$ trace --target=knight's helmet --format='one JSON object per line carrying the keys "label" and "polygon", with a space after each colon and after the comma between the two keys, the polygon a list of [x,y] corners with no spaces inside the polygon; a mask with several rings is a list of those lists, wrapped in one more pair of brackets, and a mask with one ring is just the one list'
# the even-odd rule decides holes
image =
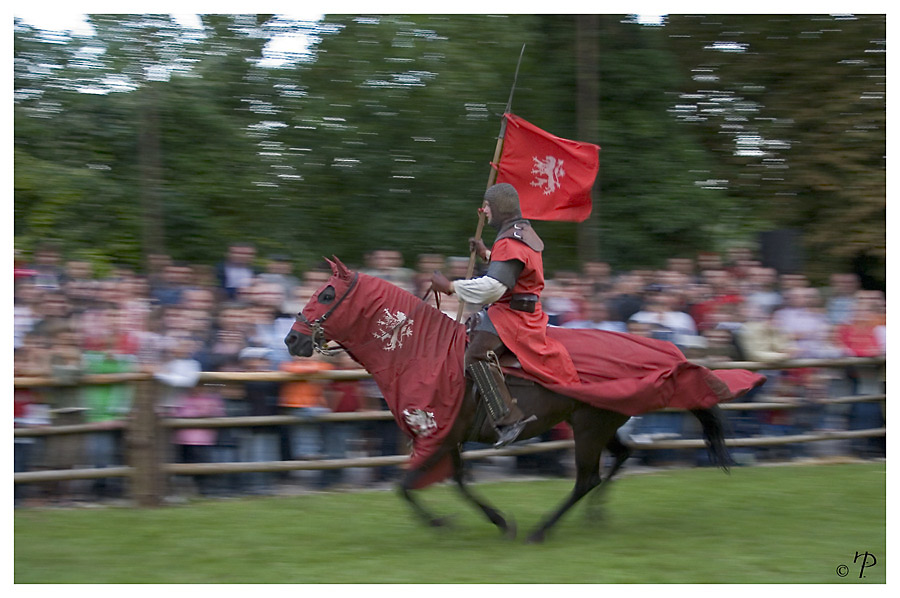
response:
{"label": "knight's helmet", "polygon": [[490,207],[492,217],[489,224],[498,229],[505,223],[513,220],[522,218],[520,207],[518,194],[515,188],[511,184],[505,183],[500,183],[490,186],[485,193],[484,198]]}

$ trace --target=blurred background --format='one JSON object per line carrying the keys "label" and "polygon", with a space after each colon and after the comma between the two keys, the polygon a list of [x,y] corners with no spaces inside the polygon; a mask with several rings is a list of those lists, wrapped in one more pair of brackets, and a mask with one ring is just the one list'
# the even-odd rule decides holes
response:
{"label": "blurred background", "polygon": [[[16,385],[16,427],[97,424],[88,434],[47,438],[16,436],[16,472],[124,464],[124,429],[134,402],[134,388],[124,383],[81,388],[66,385],[84,375],[144,372],[161,383],[160,415],[179,417],[297,415],[385,408],[377,389],[366,381],[208,386],[199,372],[354,369],[352,360],[290,361],[282,341],[296,313],[328,275],[321,256],[332,256],[422,295],[434,268],[461,277],[522,44],[526,45],[511,110],[547,132],[602,146],[591,219],[583,223],[539,222],[548,286],[542,298],[553,324],[625,331],[673,341],[691,358],[764,361],[795,358],[876,357],[885,355],[886,15],[239,15],[79,15],[65,31],[41,27],[37,19],[14,19],[14,138],[15,376],[52,377],[53,384]],[[392,421],[372,421],[356,427],[303,426],[205,430],[172,438],[171,459],[186,462],[224,462],[399,454],[405,449]],[[876,429],[884,425],[884,403],[824,406],[822,398],[883,392],[884,368],[877,367],[775,371],[755,400],[796,401],[804,410],[734,414],[737,435],[792,434],[821,429]],[[201,494],[269,491],[286,477],[242,475],[195,481]],[[824,449],[791,446],[775,457],[841,452],[864,457],[884,456],[884,436]],[[67,488],[45,488],[22,497],[122,496],[122,486],[81,481]],[[633,434],[665,437],[685,431],[681,413],[644,418]],[[696,460],[656,450],[647,463]],[[303,480],[323,487],[341,482],[331,472]],[[773,458],[774,450],[745,450],[744,461]],[[363,483],[394,479],[395,468],[381,468]],[[519,465],[560,473],[560,461],[529,463]],[[456,315],[452,297],[442,307]]]}
{"label": "blurred background", "polygon": [[15,146],[15,247],[24,260],[43,242],[55,242],[66,255],[88,260],[104,274],[117,265],[147,271],[149,255],[167,253],[177,260],[213,265],[233,240],[253,242],[263,255],[284,253],[295,268],[307,269],[331,253],[358,265],[371,248],[398,249],[409,264],[421,253],[466,254],[520,49],[526,45],[512,111],[561,137],[597,143],[603,148],[592,218],[584,224],[542,223],[539,231],[547,240],[546,269],[572,269],[589,260],[603,260],[616,269],[660,266],[666,257],[688,257],[737,245],[766,250],[767,265],[804,272],[822,284],[833,271],[856,271],[868,287],[883,288],[885,248],[885,15],[671,15],[655,18],[621,15],[320,15],[318,20],[292,15],[129,15],[90,15],[68,32],[41,30],[18,18],[14,26]]}

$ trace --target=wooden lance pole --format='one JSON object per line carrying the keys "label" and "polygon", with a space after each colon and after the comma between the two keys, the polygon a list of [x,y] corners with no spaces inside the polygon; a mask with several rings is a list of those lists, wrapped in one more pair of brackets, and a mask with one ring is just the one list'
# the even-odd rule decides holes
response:
{"label": "wooden lance pole", "polygon": [[[517,64],[513,82],[505,111],[501,118],[501,124],[490,169],[487,186],[488,189],[495,183],[503,145],[507,123],[506,115],[510,112],[522,58],[524,53],[525,44],[523,44]],[[481,239],[486,218],[484,212],[485,202],[483,202],[481,207],[478,211],[478,221],[474,238],[476,241]],[[467,268],[466,279],[471,279],[474,272],[476,253],[474,247],[472,247]],[[460,323],[465,306],[465,302],[459,301],[456,323]]]}

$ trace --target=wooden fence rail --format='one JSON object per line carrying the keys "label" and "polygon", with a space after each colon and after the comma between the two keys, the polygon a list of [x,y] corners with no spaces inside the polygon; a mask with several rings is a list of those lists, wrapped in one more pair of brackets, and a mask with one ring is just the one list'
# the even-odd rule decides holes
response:
{"label": "wooden fence rail", "polygon": [[[166,478],[171,475],[204,475],[251,472],[274,472],[393,466],[404,464],[409,458],[404,455],[323,460],[190,464],[164,463],[169,429],[269,426],[316,422],[352,422],[394,420],[389,411],[363,411],[347,413],[328,413],[309,418],[289,416],[228,417],[197,419],[158,418],[156,410],[159,383],[148,373],[88,375],[75,381],[63,382],[47,377],[21,377],[13,379],[15,388],[41,388],[98,384],[133,383],[137,389],[131,417],[127,422],[97,423],[50,427],[16,428],[13,433],[16,438],[28,438],[67,434],[81,434],[117,430],[126,430],[130,466],[100,468],[21,472],[13,474],[15,484],[119,477],[131,479],[131,494],[140,506],[159,505],[165,492]],[[360,380],[371,377],[365,370],[345,370],[298,374],[279,372],[205,372],[199,379],[205,382]],[[887,359],[880,357],[818,360],[794,360],[770,363],[744,362],[716,362],[703,364],[713,369],[779,370],[801,368],[884,367]],[[886,436],[886,427],[862,430],[842,431],[825,431],[786,436],[729,439],[725,443],[732,448]],[[466,451],[463,456],[466,461],[498,456],[512,456],[571,449],[575,444],[570,440],[521,444],[501,449],[483,449]],[[697,449],[705,447],[700,439],[658,439],[651,442],[631,442],[632,447],[640,450]],[[799,398],[781,397],[778,402],[722,404],[722,409],[742,411],[788,409],[804,406]],[[816,403],[822,405],[885,401],[886,394],[827,398]]]}
{"label": "wooden fence rail", "polygon": [[[800,359],[769,362],[721,361],[697,359],[691,361],[712,369],[746,369],[751,371],[780,370],[802,368],[840,368],[860,366],[885,366],[886,356],[866,358],[849,357],[830,359]],[[320,380],[347,381],[369,379],[371,376],[364,368],[353,370],[330,370],[300,374],[284,372],[202,372],[199,378],[199,382],[232,382],[265,381],[288,382]],[[121,373],[117,374],[95,374],[64,380],[52,377],[14,377],[14,388],[55,387],[67,387],[93,384],[100,385],[153,380],[151,373]]]}
{"label": "wooden fence rail", "polygon": [[[356,412],[326,413],[312,415],[307,418],[287,415],[222,417],[210,418],[165,418],[159,420],[159,426],[169,429],[193,429],[273,426],[325,422],[345,422],[394,421],[393,413],[386,410],[365,410]],[[14,430],[14,437],[43,437],[131,429],[127,421],[106,422],[59,426],[45,426],[30,428],[19,428]],[[797,397],[783,397],[777,402],[729,403],[721,404],[720,409],[727,411],[782,410],[787,410],[810,406],[804,399]],[[866,402],[882,402],[886,400],[886,394],[855,395],[818,400],[815,404],[820,406]],[[676,408],[668,408],[657,411],[660,413],[684,411]]]}
{"label": "wooden fence rail", "polygon": [[[167,475],[208,475],[232,473],[306,471],[352,468],[367,468],[404,465],[410,457],[403,455],[314,460],[310,461],[291,460],[267,462],[195,463],[177,463],[163,464],[162,469]],[[809,442],[843,440],[886,436],[886,427],[846,431],[824,431],[813,433],[781,436],[726,439],[726,445],[731,448],[771,446]],[[137,470],[135,467],[122,466],[118,467],[26,472],[15,474],[15,483],[29,483],[81,479],[92,479],[118,477],[133,478]],[[574,448],[574,440],[556,440],[517,445],[500,449],[484,449],[468,450],[463,453],[463,460],[476,460],[501,456],[518,456]],[[625,442],[632,448],[642,450],[690,449],[704,449],[705,441],[698,439],[669,439],[646,442]]]}

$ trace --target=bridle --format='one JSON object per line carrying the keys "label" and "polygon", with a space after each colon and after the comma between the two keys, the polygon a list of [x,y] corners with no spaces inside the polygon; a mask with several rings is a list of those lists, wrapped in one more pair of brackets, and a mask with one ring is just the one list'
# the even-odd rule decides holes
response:
{"label": "bridle", "polygon": [[344,350],[343,347],[327,347],[324,330],[324,324],[346,298],[356,285],[360,274],[356,272],[350,284],[342,296],[322,315],[312,321],[308,320],[302,311],[298,313],[295,319],[307,325],[311,331],[311,339],[314,351],[324,356],[333,356]]}
{"label": "bridle", "polygon": [[[312,330],[310,336],[314,351],[324,356],[328,357],[333,356],[346,349],[338,345],[334,347],[328,347],[324,329],[324,324],[346,298],[354,288],[358,281],[359,273],[356,272],[347,289],[341,297],[322,315],[311,321],[300,310],[294,320],[304,323]],[[422,300],[425,301],[430,291],[434,293],[435,301],[437,308],[440,309],[440,296],[437,290],[432,288],[428,290]]]}

